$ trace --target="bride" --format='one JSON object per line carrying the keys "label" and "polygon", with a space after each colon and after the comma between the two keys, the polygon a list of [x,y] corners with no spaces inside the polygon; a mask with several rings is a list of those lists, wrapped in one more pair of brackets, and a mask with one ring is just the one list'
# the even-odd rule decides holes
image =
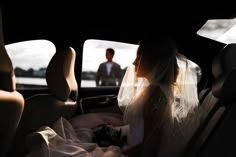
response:
{"label": "bride", "polygon": [[[155,39],[151,38],[143,39],[139,44],[136,57],[133,63],[134,66],[128,68],[124,77],[117,97],[118,103],[123,112],[123,119],[108,115],[95,113],[76,116],[70,120],[62,118],[58,120],[52,128],[46,126],[39,129],[39,131],[29,136],[28,142],[31,147],[31,151],[27,157],[33,157],[40,156],[44,157],[65,156],[87,156],[102,157],[125,156],[176,156],[181,155],[187,142],[191,135],[191,131],[198,127],[197,120],[191,117],[198,105],[198,101],[197,84],[201,75],[200,67],[182,55],[178,53],[175,43],[168,38],[159,37]],[[120,146],[111,145],[103,148],[94,142],[95,131],[97,127],[102,125],[109,128],[114,133],[119,133],[119,139],[125,139],[124,145]],[[194,126],[190,125],[194,122]]]}
{"label": "bride", "polygon": [[128,125],[120,127],[115,127],[121,129],[123,135],[127,135],[127,145],[123,149],[123,154],[130,156],[151,156],[170,157],[181,156],[187,144],[193,133],[199,126],[198,116],[192,116],[197,109],[198,103],[198,97],[197,84],[200,79],[201,74],[201,70],[199,66],[182,55],[178,53],[175,43],[167,38],[163,38],[159,39],[145,39],[140,42],[133,68],[128,69],[124,77],[118,96],[118,104],[124,109],[124,120]]}

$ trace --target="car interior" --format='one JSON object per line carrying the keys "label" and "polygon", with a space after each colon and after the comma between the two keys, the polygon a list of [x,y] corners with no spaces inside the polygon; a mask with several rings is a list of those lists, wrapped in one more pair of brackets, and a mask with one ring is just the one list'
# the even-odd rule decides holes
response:
{"label": "car interior", "polygon": [[[3,36],[1,33],[0,38],[0,44],[1,48],[0,55],[0,87],[0,100],[1,108],[0,113],[2,118],[0,122],[1,126],[0,132],[1,140],[1,151],[0,156],[5,156],[6,152],[7,152],[13,138],[19,123],[24,107],[24,99],[23,97],[16,89],[15,75],[11,60],[10,59],[4,46]],[[2,31],[2,25],[1,21],[0,21],[0,28]],[[0,20],[1,20],[1,16],[0,14]]]}
{"label": "car interior", "polygon": [[0,113],[1,119],[0,140],[0,157],[22,157],[27,155],[26,139],[28,135],[43,126],[52,126],[58,118],[63,117],[69,120],[75,116],[91,113],[103,113],[116,115],[118,119],[122,121],[122,111],[118,105],[117,97],[120,86],[96,86],[95,79],[98,65],[106,60],[105,55],[105,49],[112,46],[115,50],[114,60],[121,65],[123,76],[126,70],[134,61],[139,41],[148,36],[154,37],[164,33],[175,41],[179,52],[200,66],[202,73],[201,79],[198,83],[199,109],[194,116],[203,115],[199,120],[201,124],[197,130],[193,130],[186,137],[185,150],[182,157],[203,157],[208,156],[221,157],[225,156],[230,157],[236,156],[233,144],[236,140],[234,123],[236,112],[234,105],[236,101],[236,72],[236,12],[229,4],[215,3],[208,5],[202,3],[184,6],[180,3],[173,4],[172,6],[159,4],[146,6],[142,4],[138,6],[132,6],[124,4],[103,4],[92,4],[74,3],[54,6],[43,4],[21,4],[14,6],[8,3],[0,5]]}

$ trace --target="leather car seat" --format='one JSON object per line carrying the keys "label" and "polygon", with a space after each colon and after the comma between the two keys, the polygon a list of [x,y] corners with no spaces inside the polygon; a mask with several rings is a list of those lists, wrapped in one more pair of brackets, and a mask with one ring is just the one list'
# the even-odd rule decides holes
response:
{"label": "leather car seat", "polygon": [[30,97],[25,100],[25,108],[17,131],[15,140],[10,152],[10,156],[24,156],[27,152],[27,148],[26,141],[29,134],[37,130],[43,126],[51,126],[61,117],[69,119],[75,114],[77,107],[77,94],[78,90],[77,84],[74,73],[74,67],[76,55],[75,51],[71,46],[66,48],[62,48],[56,51],[56,52],[50,61],[46,70],[46,79],[49,91],[49,93],[41,94],[37,94]]}
{"label": "leather car seat", "polygon": [[3,36],[2,19],[2,14],[0,9],[0,118],[0,151],[0,157],[4,157],[6,154],[15,134],[16,129],[18,126],[24,107],[24,99],[22,95],[18,92],[17,93],[16,88],[15,75],[13,65],[9,57],[5,48]]}

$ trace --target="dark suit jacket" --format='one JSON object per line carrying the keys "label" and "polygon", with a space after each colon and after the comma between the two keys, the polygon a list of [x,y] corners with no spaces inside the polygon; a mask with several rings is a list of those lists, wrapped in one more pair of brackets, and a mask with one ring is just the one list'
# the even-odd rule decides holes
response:
{"label": "dark suit jacket", "polygon": [[104,62],[100,64],[98,70],[97,69],[96,80],[96,85],[99,86],[115,86],[120,85],[123,77],[121,68],[119,64],[114,62],[111,63],[113,63],[112,66],[111,70],[110,75],[108,75],[106,65],[107,62]]}

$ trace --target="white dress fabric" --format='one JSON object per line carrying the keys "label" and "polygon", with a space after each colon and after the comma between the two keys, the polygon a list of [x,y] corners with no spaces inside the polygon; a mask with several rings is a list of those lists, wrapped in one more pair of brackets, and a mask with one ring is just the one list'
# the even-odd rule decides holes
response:
{"label": "white dress fabric", "polygon": [[60,118],[54,125],[52,128],[46,126],[39,129],[39,130],[28,137],[28,144],[30,148],[30,153],[25,157],[126,157],[120,153],[120,147],[114,146],[110,146],[105,148],[99,147],[96,143],[92,143],[93,133],[91,129],[83,128],[75,132],[70,123],[64,118]]}

